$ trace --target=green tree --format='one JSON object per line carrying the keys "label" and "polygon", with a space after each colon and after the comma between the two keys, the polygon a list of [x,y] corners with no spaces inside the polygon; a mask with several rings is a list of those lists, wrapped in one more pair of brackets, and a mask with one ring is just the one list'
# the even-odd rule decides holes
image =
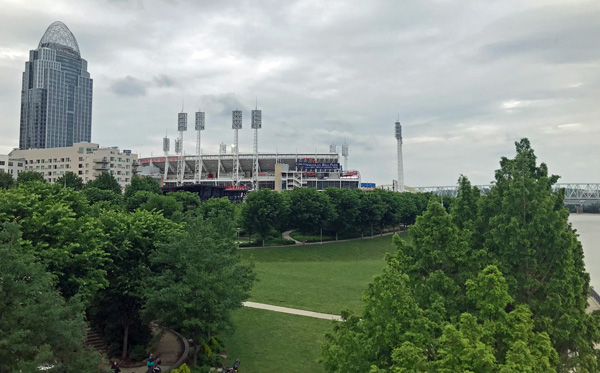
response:
{"label": "green tree", "polygon": [[93,187],[102,190],[106,190],[111,191],[117,194],[122,194],[122,190],[120,185],[113,175],[107,172],[103,172],[93,180],[88,181],[85,186],[87,188]]}
{"label": "green tree", "polygon": [[85,186],[82,192],[83,194],[89,202],[90,204],[100,208],[111,209],[123,209],[124,204],[124,200],[122,195],[113,191],[109,190],[100,189],[96,187]]}
{"label": "green tree", "polygon": [[173,198],[177,201],[181,203],[183,207],[183,212],[185,213],[189,211],[194,213],[198,209],[201,203],[200,197],[195,193],[184,191],[177,191],[175,192],[171,192],[167,193],[167,196]]}
{"label": "green tree", "polygon": [[[513,159],[503,158],[494,183],[488,194],[480,197],[465,178],[461,178],[460,192],[449,216],[439,203],[431,199],[427,210],[410,229],[411,245],[395,237],[396,253],[388,257],[388,264],[382,276],[376,278],[365,295],[365,308],[362,314],[336,326],[323,347],[322,357],[328,371],[407,372],[411,371],[470,372],[597,372],[598,368],[594,346],[600,338],[600,315],[586,313],[589,277],[585,271],[581,246],[568,222],[562,192],[554,193],[551,188],[558,178],[549,176],[545,164],[538,166],[528,140],[517,142],[517,156]],[[389,310],[409,307],[414,311],[411,315],[395,315]],[[416,331],[399,318],[414,320],[421,325]],[[402,305],[391,304],[391,299],[401,300]]]}
{"label": "green tree", "polygon": [[549,175],[547,166],[543,163],[538,166],[535,154],[527,138],[515,143],[517,153],[514,159],[503,157],[495,176],[495,183],[480,205],[477,218],[474,245],[485,247],[506,277],[510,292],[517,302],[528,304],[533,312],[536,329],[547,331],[566,369],[594,371],[598,369],[593,346],[600,341],[598,326],[594,316],[586,314],[589,280],[589,276],[585,271],[582,247],[568,221],[568,211],[564,206],[564,192],[553,193],[552,188],[559,178]]}
{"label": "green tree", "polygon": [[328,195],[317,191],[315,188],[296,188],[288,192],[290,204],[290,223],[304,235],[311,232],[317,232],[326,226],[329,220],[335,218],[335,212],[331,203]]}
{"label": "green tree", "polygon": [[82,179],[74,173],[69,171],[57,179],[56,184],[60,185],[64,187],[68,187],[73,189],[75,190],[79,190],[83,189],[84,184]]}
{"label": "green tree", "polygon": [[370,230],[372,236],[373,230],[373,226],[378,226],[384,215],[386,210],[386,206],[378,193],[369,192],[364,194],[360,201],[360,225],[361,235],[364,239],[364,230]]}
{"label": "green tree", "polygon": [[158,181],[150,177],[146,177],[142,178],[136,175],[131,179],[131,183],[125,188],[124,197],[127,199],[131,197],[139,191],[147,191],[152,193],[162,195],[162,190]]}
{"label": "green tree", "polygon": [[223,216],[232,221],[235,221],[236,208],[234,204],[226,197],[219,198],[211,198],[205,202],[201,203],[198,214],[205,219],[218,216]]}
{"label": "green tree", "polygon": [[399,198],[395,197],[399,194],[397,193],[381,189],[377,189],[370,193],[375,193],[379,194],[382,203],[384,207],[383,214],[380,220],[379,224],[381,229],[381,233],[383,233],[383,229],[388,226],[396,227],[400,222],[402,218],[402,212]]}
{"label": "green tree", "polygon": [[336,241],[338,238],[338,233],[346,234],[350,234],[358,230],[360,211],[360,199],[364,193],[360,190],[331,188],[327,188],[324,192],[328,195],[335,213],[329,220],[328,228],[336,233]]}
{"label": "green tree", "polygon": [[84,348],[86,332],[82,303],[75,297],[66,302],[55,289],[54,276],[48,273],[33,253],[19,244],[20,233],[17,225],[13,223],[3,223],[0,227],[0,316],[0,372],[35,372],[41,366],[51,366],[56,371],[71,373],[84,371],[89,372],[99,372],[102,360],[99,354]]}
{"label": "green tree", "polygon": [[183,210],[183,205],[174,198],[168,196],[153,194],[151,194],[146,201],[140,205],[140,209],[150,211],[154,210],[159,212],[163,214],[166,218],[171,218],[177,213],[181,213]]}
{"label": "green tree", "polygon": [[209,338],[231,326],[230,315],[232,311],[241,307],[243,301],[247,299],[255,276],[252,267],[241,263],[238,250],[234,242],[235,231],[232,221],[224,216],[218,216],[204,220],[201,216],[187,223],[185,232],[173,235],[167,244],[161,245],[158,250],[150,256],[151,263],[158,271],[149,278],[145,290],[145,302],[144,311],[148,320],[157,320],[164,325],[179,330],[194,341],[194,361],[197,355],[197,346],[205,343]]}
{"label": "green tree", "polygon": [[4,172],[0,172],[0,189],[7,189],[11,187],[14,183],[15,180],[13,179],[12,175],[9,174]]}
{"label": "green tree", "polygon": [[477,187],[471,186],[470,182],[466,176],[461,175],[458,182],[459,182],[457,197],[450,210],[454,222],[458,227],[473,230],[474,225],[477,215],[478,208],[477,205],[481,193]]}
{"label": "green tree", "polygon": [[286,218],[288,214],[287,205],[282,195],[278,192],[267,189],[260,189],[260,190],[249,193],[244,204],[241,211],[243,228],[249,232],[255,232],[263,242],[263,246],[271,231],[275,230],[279,227],[278,223]]}
{"label": "green tree", "polygon": [[0,191],[0,222],[19,222],[25,243],[58,279],[58,288],[63,296],[69,298],[77,294],[87,299],[106,284],[104,266],[106,258],[103,248],[107,239],[98,227],[96,218],[90,214],[89,204],[81,193],[55,184],[33,182],[21,184],[14,188]]}
{"label": "green tree", "polygon": [[25,171],[20,173],[19,173],[17,177],[17,183],[20,184],[37,181],[42,182],[46,182],[46,181],[41,173],[33,171]]}
{"label": "green tree", "polygon": [[416,220],[416,217],[422,213],[424,209],[418,210],[416,200],[420,198],[421,194],[405,193],[396,193],[395,197],[398,201],[400,212],[399,211],[400,219],[399,223],[406,226],[414,224]]}
{"label": "green tree", "polygon": [[151,265],[149,258],[152,253],[156,251],[159,244],[180,230],[181,226],[170,221],[158,213],[140,210],[131,213],[127,213],[119,211],[105,211],[99,218],[100,227],[107,234],[109,241],[106,250],[110,260],[106,265],[108,286],[97,293],[91,308],[92,322],[102,330],[108,341],[121,347],[121,357],[125,360],[132,337],[135,344],[145,344],[145,338],[150,335],[147,324],[143,323],[139,313],[144,303],[142,288],[151,276],[159,270]]}

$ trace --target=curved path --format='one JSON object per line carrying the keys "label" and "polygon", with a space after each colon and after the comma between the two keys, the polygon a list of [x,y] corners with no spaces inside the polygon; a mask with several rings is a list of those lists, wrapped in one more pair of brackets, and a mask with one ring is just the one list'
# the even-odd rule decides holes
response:
{"label": "curved path", "polygon": [[[160,366],[163,372],[167,372],[170,371],[171,365],[175,363],[183,353],[183,349],[181,345],[181,342],[175,334],[167,330],[154,349],[155,355],[161,358],[162,362]],[[141,366],[139,367],[120,368],[122,373],[147,373],[147,366]]]}
{"label": "curved path", "polygon": [[265,246],[267,247],[258,246],[248,247],[240,247],[239,250],[247,250],[260,249],[271,248],[288,247],[302,245],[302,246],[315,245],[336,243],[352,241],[372,239],[378,237],[392,235],[396,233],[402,233],[407,231],[386,232],[386,233],[374,235],[373,237],[369,236],[355,238],[342,240],[332,240],[320,242],[310,242],[304,243],[293,238],[289,235],[295,230],[290,230],[283,233],[283,238],[291,240],[296,243],[293,245]]}

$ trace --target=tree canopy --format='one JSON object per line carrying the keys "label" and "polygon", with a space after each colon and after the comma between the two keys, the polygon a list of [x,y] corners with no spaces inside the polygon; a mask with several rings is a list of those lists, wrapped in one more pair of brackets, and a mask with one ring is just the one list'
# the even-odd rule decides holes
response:
{"label": "tree canopy", "polygon": [[107,172],[103,172],[93,180],[88,181],[85,186],[90,189],[91,187],[96,188],[103,190],[111,191],[117,194],[121,194],[122,190],[120,185],[114,176]]}
{"label": "tree canopy", "polygon": [[56,180],[56,184],[60,185],[64,187],[68,187],[73,189],[75,190],[79,190],[83,189],[84,184],[82,179],[79,176],[72,172],[69,171],[65,173],[65,174],[61,176]]}
{"label": "tree canopy", "polygon": [[598,367],[594,345],[600,341],[598,314],[586,314],[589,279],[584,267],[582,248],[567,220],[569,214],[563,204],[563,193],[551,191],[559,177],[548,175],[546,164],[539,165],[527,139],[516,143],[517,154],[514,159],[502,158],[493,188],[483,197],[462,175],[459,181],[459,192],[448,213],[437,201],[431,200],[426,211],[410,230],[411,244],[395,238],[396,253],[387,257],[387,265],[382,275],[376,277],[364,295],[365,306],[361,315],[342,312],[346,322],[337,324],[322,346],[322,362],[329,372],[565,372],[570,371],[597,372]]}
{"label": "tree canopy", "polygon": [[45,269],[33,253],[19,243],[21,237],[18,226],[13,223],[3,223],[0,227],[0,316],[0,372],[37,371],[39,366],[49,366],[60,372],[100,372],[99,368],[102,361],[99,354],[84,348],[86,328],[83,305],[76,297],[66,302],[55,289],[55,277]]}

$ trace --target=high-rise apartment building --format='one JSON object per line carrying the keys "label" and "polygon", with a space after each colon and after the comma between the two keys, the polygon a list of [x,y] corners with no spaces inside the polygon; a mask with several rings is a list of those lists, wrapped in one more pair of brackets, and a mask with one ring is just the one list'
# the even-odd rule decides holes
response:
{"label": "high-rise apartment building", "polygon": [[40,41],[37,49],[31,50],[29,59],[26,63],[22,81],[20,136],[19,149],[34,149],[64,147],[70,147],[75,143],[91,141],[92,96],[93,81],[87,69],[87,61],[81,57],[77,41],[66,25],[61,22],[54,22],[47,29]]}

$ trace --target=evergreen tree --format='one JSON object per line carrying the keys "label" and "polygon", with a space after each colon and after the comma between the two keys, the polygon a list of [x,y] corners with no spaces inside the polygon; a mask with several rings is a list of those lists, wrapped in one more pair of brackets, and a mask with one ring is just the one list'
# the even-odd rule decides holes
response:
{"label": "evergreen tree", "polygon": [[517,302],[528,304],[533,312],[536,329],[547,331],[565,367],[594,371],[598,368],[592,346],[599,341],[597,332],[598,326],[591,315],[586,314],[587,302],[589,291],[589,276],[584,267],[583,250],[568,222],[568,211],[563,204],[564,192],[553,193],[552,188],[559,176],[548,175],[548,167],[543,163],[537,166],[535,154],[527,138],[516,143],[517,156],[513,159],[503,158],[495,175],[495,184],[482,202],[477,218],[478,227],[476,244],[481,244],[498,263],[508,282],[510,292]]}
{"label": "evergreen tree", "polygon": [[[431,200],[427,210],[410,229],[411,245],[394,237],[397,253],[389,257],[383,275],[376,278],[365,294],[365,307],[362,315],[347,317],[348,322],[337,325],[323,346],[322,358],[328,371],[410,372],[414,371],[457,372],[598,372],[597,357],[594,345],[600,341],[600,315],[586,313],[589,279],[584,267],[582,247],[567,220],[568,213],[563,203],[563,193],[551,191],[558,178],[549,175],[545,164],[538,165],[528,140],[524,139],[516,144],[517,154],[514,159],[502,158],[495,182],[487,195],[482,196],[461,176],[458,196],[448,215],[438,202]],[[416,330],[410,321],[419,326]]]}

